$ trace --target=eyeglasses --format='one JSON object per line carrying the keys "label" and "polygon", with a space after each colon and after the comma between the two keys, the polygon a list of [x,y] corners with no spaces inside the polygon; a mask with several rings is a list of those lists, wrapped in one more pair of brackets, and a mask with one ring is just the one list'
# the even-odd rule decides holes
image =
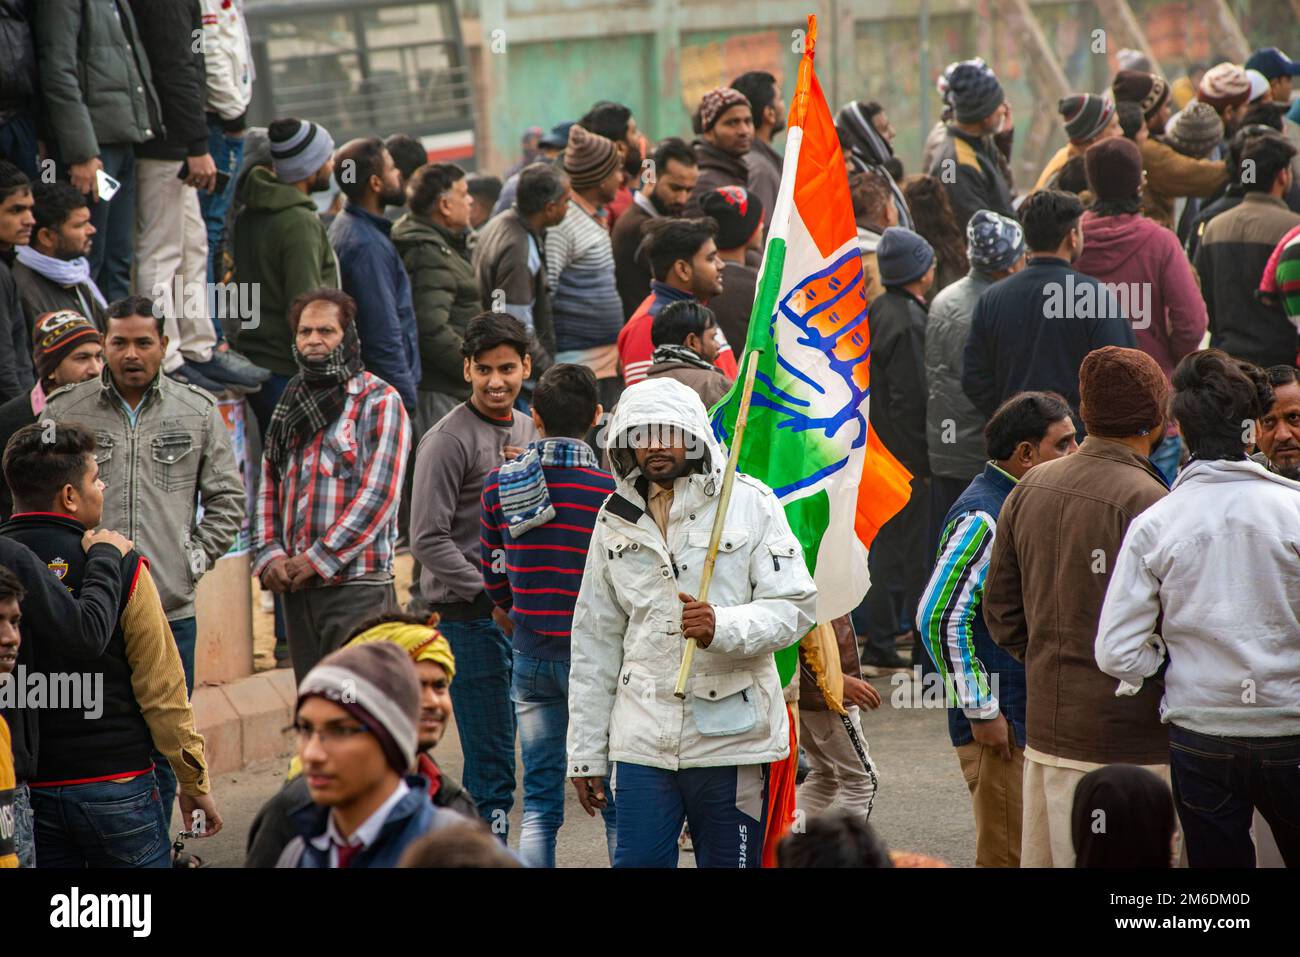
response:
{"label": "eyeglasses", "polygon": [[315,734],[319,736],[322,746],[327,749],[349,740],[362,733],[369,733],[370,729],[364,725],[328,725],[318,728],[306,723],[298,722],[285,727],[284,732],[295,732],[300,747],[305,746]]}

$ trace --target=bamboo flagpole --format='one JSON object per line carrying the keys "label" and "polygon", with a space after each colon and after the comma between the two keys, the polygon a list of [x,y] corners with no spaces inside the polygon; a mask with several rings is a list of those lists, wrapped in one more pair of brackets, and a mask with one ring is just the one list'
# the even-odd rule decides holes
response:
{"label": "bamboo flagpole", "polygon": [[[743,441],[752,395],[758,359],[761,350],[751,350],[746,354],[742,396],[737,415],[723,478],[719,501],[699,585],[698,601],[706,602],[731,496],[741,446]],[[685,699],[685,689],[697,643],[696,639],[689,639],[685,646],[674,693],[678,699]]]}

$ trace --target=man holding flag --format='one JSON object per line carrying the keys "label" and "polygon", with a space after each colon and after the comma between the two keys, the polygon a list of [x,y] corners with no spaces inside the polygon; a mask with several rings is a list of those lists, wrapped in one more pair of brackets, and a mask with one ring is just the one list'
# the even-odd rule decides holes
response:
{"label": "man holding flag", "polygon": [[[612,420],[607,447],[617,488],[601,509],[592,538],[572,626],[567,771],[588,814],[607,806],[601,779],[609,775],[618,809],[614,867],[674,867],[682,823],[688,821],[699,867],[753,868],[762,862],[771,764],[789,758],[792,736],[773,654],[796,644],[813,626],[817,595],[799,545],[774,494],[762,482],[741,474],[724,490],[725,460],[696,392],[674,380],[660,378],[633,385],[622,396]],[[688,639],[700,648],[681,699],[673,692]],[[708,601],[697,600],[709,552],[715,555]],[[710,533],[720,512],[724,516],[714,552]]]}
{"label": "man holding flag", "polygon": [[[715,435],[726,444],[739,443],[738,472],[767,484],[777,496],[817,586],[816,621],[823,625],[802,640],[806,649],[816,646],[812,659],[821,663],[817,682],[831,708],[843,720],[847,708],[836,698],[840,666],[829,624],[858,605],[868,586],[867,551],[879,529],[909,501],[911,476],[869,425],[870,347],[865,286],[845,166],[833,120],[812,66],[817,34],[816,18],[810,16],[790,112],[781,186],[773,213],[742,364],[747,373],[712,412]],[[771,848],[790,823],[795,801],[793,760],[772,769],[766,845]],[[775,653],[779,681],[787,685],[798,666],[798,646],[791,646]],[[875,772],[852,719],[843,722],[843,732],[867,775]],[[752,398],[742,388],[752,363],[755,367]],[[744,437],[736,437],[741,422],[748,422]]]}

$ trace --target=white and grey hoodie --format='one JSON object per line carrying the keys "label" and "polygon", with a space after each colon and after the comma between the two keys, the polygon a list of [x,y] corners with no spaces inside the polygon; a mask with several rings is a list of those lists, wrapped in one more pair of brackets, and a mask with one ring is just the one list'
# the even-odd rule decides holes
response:
{"label": "white and grey hoodie", "polygon": [[1154,675],[1168,655],[1161,720],[1194,732],[1229,737],[1274,737],[1300,734],[1300,482],[1290,481],[1249,460],[1193,461],[1177,478],[1169,495],[1136,517],[1126,533],[1104,601],[1094,650],[1100,670],[1132,686]]}

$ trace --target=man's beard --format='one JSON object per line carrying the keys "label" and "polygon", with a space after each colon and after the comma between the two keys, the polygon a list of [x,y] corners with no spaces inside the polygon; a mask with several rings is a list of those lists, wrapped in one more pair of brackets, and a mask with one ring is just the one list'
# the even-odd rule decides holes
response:
{"label": "man's beard", "polygon": [[394,189],[380,194],[380,200],[382,205],[387,206],[403,206],[406,201],[405,189],[399,187]]}
{"label": "man's beard", "polygon": [[651,191],[650,198],[651,203],[661,216],[675,218],[679,217],[684,213],[685,205],[676,203],[665,203],[658,195],[656,191]]}
{"label": "man's beard", "polygon": [[631,181],[635,182],[640,179],[642,172],[641,167],[643,159],[639,145],[628,145],[623,164],[624,170]]}
{"label": "man's beard", "polygon": [[1292,465],[1283,465],[1268,458],[1268,465],[1274,473],[1291,480],[1296,481],[1300,481],[1300,460],[1295,461]]}

